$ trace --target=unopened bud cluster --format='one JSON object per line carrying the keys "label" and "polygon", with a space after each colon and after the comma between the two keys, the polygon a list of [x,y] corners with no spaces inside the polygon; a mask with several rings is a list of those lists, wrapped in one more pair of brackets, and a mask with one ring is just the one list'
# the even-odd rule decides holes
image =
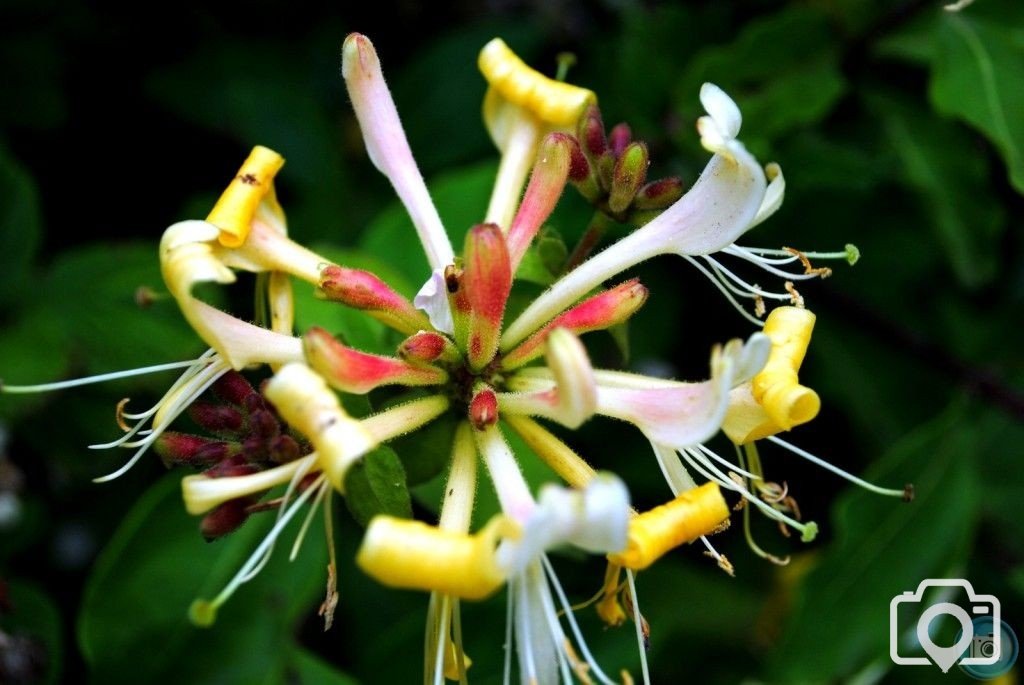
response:
{"label": "unopened bud cluster", "polygon": [[620,222],[640,225],[644,224],[681,197],[684,189],[679,177],[668,177],[648,182],[649,153],[645,142],[634,140],[630,127],[624,123],[618,124],[606,135],[600,111],[596,106],[590,106],[580,121],[570,167],[570,181],[588,201],[607,215]]}
{"label": "unopened bud cluster", "polygon": [[[308,444],[301,436],[295,437],[283,424],[274,409],[254,387],[238,372],[227,373],[215,382],[210,391],[211,399],[193,403],[188,410],[189,417],[209,435],[205,436],[169,431],[162,434],[155,444],[155,449],[167,467],[184,466],[199,470],[208,478],[226,478],[250,475],[297,459],[311,451]],[[253,512],[273,507],[260,505],[260,494],[227,500],[205,515],[200,524],[201,533],[210,541],[235,531]]]}

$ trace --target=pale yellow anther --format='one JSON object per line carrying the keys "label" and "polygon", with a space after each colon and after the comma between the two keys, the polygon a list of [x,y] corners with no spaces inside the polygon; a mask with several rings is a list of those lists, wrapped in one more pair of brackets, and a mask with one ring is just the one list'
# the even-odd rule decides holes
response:
{"label": "pale yellow anther", "polygon": [[479,54],[478,65],[494,94],[485,100],[485,120],[491,119],[486,109],[493,109],[503,100],[519,106],[530,112],[541,121],[556,127],[574,127],[587,106],[596,102],[596,95],[590,90],[552,79],[529,67],[498,37],[486,44]]}
{"label": "pale yellow anther", "polygon": [[206,220],[220,229],[219,242],[226,247],[233,248],[242,245],[248,236],[254,218],[261,202],[266,202],[270,210],[279,219],[284,216],[278,204],[273,185],[273,179],[284,163],[284,159],[277,153],[265,147],[255,146],[230,184],[220,197]]}
{"label": "pale yellow anther", "polygon": [[519,535],[519,526],[505,516],[496,516],[481,531],[474,535],[437,528],[423,522],[386,516],[377,516],[371,522],[366,531],[356,559],[358,565],[369,575],[383,584],[393,587],[434,591],[460,598],[478,600],[490,596],[504,584],[505,576],[497,562],[495,551],[501,538]]}
{"label": "pale yellow anther", "polygon": [[682,544],[692,542],[702,536],[714,532],[729,516],[729,509],[716,483],[710,482],[682,493],[670,502],[638,515],[630,520],[627,546],[624,551],[608,555],[608,560],[612,563],[629,569],[640,570],[647,568],[667,552]]}
{"label": "pale yellow anther", "polygon": [[317,453],[317,464],[335,490],[344,494],[344,482],[347,471],[359,458],[378,444],[373,435],[357,420],[349,416],[342,408],[337,396],[320,376],[306,365],[299,363],[288,363],[267,383],[264,394],[287,423],[309,438]]}

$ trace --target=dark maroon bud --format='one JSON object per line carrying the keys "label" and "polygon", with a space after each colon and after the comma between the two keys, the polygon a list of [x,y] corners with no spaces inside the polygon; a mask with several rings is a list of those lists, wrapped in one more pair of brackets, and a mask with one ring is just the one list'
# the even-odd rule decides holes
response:
{"label": "dark maroon bud", "polygon": [[250,432],[254,435],[263,438],[264,440],[272,438],[280,434],[280,425],[277,419],[273,413],[266,409],[253,411],[250,415],[249,420]]}
{"label": "dark maroon bud", "polygon": [[257,394],[255,389],[241,373],[232,370],[227,372],[216,381],[211,388],[215,396],[225,402],[238,406],[243,406],[247,397]]}
{"label": "dark maroon bud", "polygon": [[578,140],[570,136],[565,136],[569,144],[570,156],[570,161],[568,177],[573,182],[582,182],[589,178],[590,174],[590,164],[582,150]]}
{"label": "dark maroon bud", "polygon": [[241,448],[241,452],[248,461],[253,462],[263,462],[267,461],[267,442],[263,437],[257,436],[248,436],[242,443]]}
{"label": "dark maroon bud", "polygon": [[245,417],[239,409],[228,405],[202,402],[195,402],[188,409],[189,416],[202,428],[217,435],[234,436],[244,427]]}
{"label": "dark maroon bud", "polygon": [[297,441],[289,435],[282,434],[275,437],[270,440],[267,446],[268,453],[271,460],[278,463],[287,463],[293,461],[301,456],[302,451]]}
{"label": "dark maroon bud", "polygon": [[597,158],[605,152],[607,146],[602,118],[599,109],[595,106],[590,106],[579,122],[578,138],[586,154],[593,158]]}
{"label": "dark maroon bud", "polygon": [[226,458],[203,472],[203,475],[210,478],[215,478],[232,477],[250,475],[261,470],[258,466],[248,463],[244,455],[239,454]]}
{"label": "dark maroon bud", "polygon": [[268,409],[269,408],[264,398],[259,393],[255,393],[245,399],[243,406],[244,410],[249,413]]}
{"label": "dark maroon bud", "polygon": [[608,137],[608,144],[617,159],[632,141],[632,134],[631,129],[627,123],[620,123],[613,128]]}
{"label": "dark maroon bud", "polygon": [[221,504],[204,516],[200,524],[200,532],[207,541],[211,542],[238,529],[247,519],[250,514],[248,508],[254,498],[244,497],[226,501]]}
{"label": "dark maroon bud", "polygon": [[230,444],[204,437],[170,431],[166,431],[155,441],[154,448],[166,467],[180,466],[205,467],[213,465],[231,455]]}

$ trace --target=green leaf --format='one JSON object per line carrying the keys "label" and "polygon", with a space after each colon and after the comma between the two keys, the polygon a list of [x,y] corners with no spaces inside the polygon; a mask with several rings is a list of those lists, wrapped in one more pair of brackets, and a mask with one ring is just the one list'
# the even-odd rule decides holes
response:
{"label": "green leaf", "polygon": [[286,682],[290,685],[357,685],[357,681],[351,677],[337,670],[329,664],[314,654],[302,648],[294,648],[291,653],[291,658],[286,671]]}
{"label": "green leaf", "polygon": [[882,123],[888,139],[902,164],[905,178],[921,197],[924,210],[928,213],[937,238],[960,283],[974,289],[995,277],[999,248],[999,237],[1005,225],[1005,211],[992,189],[984,160],[976,155],[972,140],[957,126],[935,118],[909,101],[902,101],[892,93],[870,101]]}
{"label": "green leaf", "polygon": [[[30,648],[8,643],[4,647],[4,651],[9,657],[4,665],[24,668],[31,675],[23,681],[16,677],[16,682],[28,682],[48,685],[59,682],[63,665],[63,640],[60,614],[54,600],[34,584],[17,579],[10,579],[6,585],[5,610],[0,612],[0,633],[5,634],[5,640],[28,640]],[[38,672],[33,665],[32,653],[38,655]]]}
{"label": "green leaf", "polygon": [[38,247],[41,219],[38,196],[32,178],[17,162],[0,149],[0,272],[4,276],[0,281],[0,306],[7,304],[25,292],[30,284],[29,276],[33,258]]}
{"label": "green leaf", "polygon": [[412,518],[411,500],[402,463],[393,449],[383,446],[367,454],[359,461],[351,467],[345,477],[345,501],[352,515],[360,525],[365,527],[374,516],[381,514],[404,518]]}
{"label": "green leaf", "polygon": [[[281,544],[260,574],[242,588],[220,609],[215,627],[207,629],[194,627],[187,616],[192,600],[212,597],[224,586],[264,537],[273,521],[273,515],[256,516],[234,533],[214,543],[205,543],[198,531],[197,520],[185,513],[180,494],[179,476],[168,476],[146,492],[130,512],[97,562],[85,588],[78,624],[79,642],[94,682],[111,683],[164,682],[214,683],[231,682],[281,682],[298,620],[309,613],[324,584],[327,559],[320,516],[316,517],[297,561],[288,563],[288,544]],[[293,521],[287,530],[298,530],[299,522]]]}
{"label": "green leaf", "polygon": [[946,13],[939,24],[930,89],[931,100],[939,110],[962,119],[982,132],[999,150],[1005,161],[1012,184],[1019,192],[1024,193],[1024,112],[1024,46],[1015,41],[1015,33],[1009,28],[961,13]]}
{"label": "green leaf", "polygon": [[[702,83],[710,81],[724,88],[738,103],[743,114],[743,139],[755,152],[767,147],[767,141],[774,140],[819,121],[827,115],[846,89],[845,81],[838,67],[837,41],[827,16],[807,6],[795,6],[748,24],[731,44],[706,48],[694,58],[677,88],[677,101],[685,115],[700,115],[698,95]],[[687,132],[688,142],[693,137]]]}
{"label": "green leaf", "polygon": [[964,421],[963,403],[957,403],[940,416],[911,433],[889,451],[867,475],[869,480],[891,485],[914,482],[916,499],[909,504],[861,490],[851,490],[837,503],[834,512],[835,542],[797,590],[797,598],[780,644],[774,649],[772,682],[824,681],[847,675],[887,652],[889,625],[888,616],[890,599],[903,591],[915,589],[922,578],[943,577],[954,568],[962,566],[975,524],[979,490],[971,461],[975,454],[974,433]]}
{"label": "green leaf", "polygon": [[461,419],[455,412],[449,411],[416,431],[393,440],[389,443],[398,455],[404,467],[408,484],[414,486],[432,479],[446,469],[451,456],[455,429]]}

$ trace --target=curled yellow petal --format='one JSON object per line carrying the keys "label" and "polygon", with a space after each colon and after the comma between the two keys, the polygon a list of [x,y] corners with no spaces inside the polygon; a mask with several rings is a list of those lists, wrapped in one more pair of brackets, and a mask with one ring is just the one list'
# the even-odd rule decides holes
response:
{"label": "curled yellow petal", "polygon": [[[596,96],[592,91],[547,77],[526,65],[500,38],[495,38],[486,44],[479,54],[478,65],[494,93],[502,99],[526,109],[543,122],[559,127],[574,127],[586,107],[596,101]],[[492,108],[496,104],[490,95],[484,105],[490,100]]]}
{"label": "curled yellow petal", "polygon": [[772,348],[768,360],[762,370],[753,378],[751,392],[755,400],[764,407],[765,413],[783,430],[788,430],[797,425],[808,422],[815,417],[820,409],[820,399],[814,390],[799,384],[798,373],[808,347],[816,316],[807,309],[786,306],[774,309],[765,321],[764,332],[772,340]]}
{"label": "curled yellow petal", "polygon": [[670,502],[638,515],[629,521],[628,544],[624,551],[608,555],[608,560],[612,563],[629,569],[640,570],[647,568],[665,553],[684,543],[692,542],[701,536],[714,532],[729,516],[729,509],[716,483],[710,482],[682,493]]}
{"label": "curled yellow petal", "polygon": [[317,373],[304,364],[292,362],[282,367],[267,384],[263,393],[286,422],[309,438],[317,452],[317,463],[335,490],[344,494],[344,482],[347,471],[360,457],[376,446],[377,442],[361,422],[349,416],[341,406],[337,396]]}
{"label": "curled yellow petal", "polygon": [[502,537],[518,534],[518,526],[504,516],[497,516],[479,533],[472,535],[442,529],[417,521],[377,515],[368,526],[356,559],[358,565],[369,575],[383,584],[393,587],[434,591],[465,599],[484,599],[499,589],[506,579],[494,554]]}
{"label": "curled yellow petal", "polygon": [[223,246],[231,248],[241,246],[248,236],[252,221],[261,202],[266,201],[279,220],[283,215],[277,203],[272,180],[284,163],[284,159],[277,153],[263,146],[255,146],[228,187],[223,193],[208,216],[207,221],[220,229],[219,240]]}

